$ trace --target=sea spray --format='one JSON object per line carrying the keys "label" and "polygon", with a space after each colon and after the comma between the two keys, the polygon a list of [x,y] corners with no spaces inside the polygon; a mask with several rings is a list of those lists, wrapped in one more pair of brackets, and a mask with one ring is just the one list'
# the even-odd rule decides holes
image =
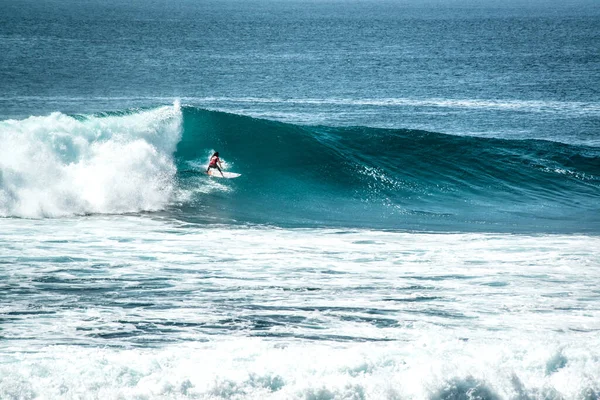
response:
{"label": "sea spray", "polygon": [[173,155],[181,134],[181,111],[179,103],[172,105],[149,110],[116,114],[77,116],[71,116],[56,112],[47,116],[0,122],[0,216],[11,216],[37,218],[42,217],[55,217],[93,213],[121,213],[161,209],[169,201],[173,187],[173,178],[176,172]]}

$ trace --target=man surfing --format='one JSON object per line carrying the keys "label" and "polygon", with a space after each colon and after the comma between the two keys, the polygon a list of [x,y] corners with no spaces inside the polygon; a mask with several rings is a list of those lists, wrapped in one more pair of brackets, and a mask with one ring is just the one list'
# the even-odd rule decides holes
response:
{"label": "man surfing", "polygon": [[210,159],[208,167],[206,171],[206,173],[210,175],[209,172],[211,168],[216,169],[220,172],[222,177],[224,177],[224,175],[221,169],[222,165],[221,161],[219,157],[219,152],[214,152]]}

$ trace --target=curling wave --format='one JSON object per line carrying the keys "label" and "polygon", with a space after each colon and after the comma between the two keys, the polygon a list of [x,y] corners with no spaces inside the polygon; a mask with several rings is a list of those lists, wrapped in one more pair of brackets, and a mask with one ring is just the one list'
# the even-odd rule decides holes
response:
{"label": "curling wave", "polygon": [[[338,226],[400,229],[469,231],[600,232],[600,148],[537,140],[512,140],[449,135],[415,130],[354,127],[300,126],[176,104],[159,108],[80,116],[55,113],[48,116],[0,122],[0,215],[6,217],[56,217],[94,213],[124,213],[144,211],[160,211],[179,219],[203,222],[272,224],[286,226]],[[216,149],[220,151],[228,169],[243,174],[237,180],[210,179],[203,173],[209,154]]]}
{"label": "curling wave", "polygon": [[170,199],[173,189],[173,181],[176,171],[172,155],[180,139],[182,114],[179,105],[170,106],[151,110],[86,116],[70,116],[57,112],[45,117],[31,117],[21,121],[9,120],[0,122],[0,216],[31,217],[57,217],[93,213],[120,213],[162,209]]}

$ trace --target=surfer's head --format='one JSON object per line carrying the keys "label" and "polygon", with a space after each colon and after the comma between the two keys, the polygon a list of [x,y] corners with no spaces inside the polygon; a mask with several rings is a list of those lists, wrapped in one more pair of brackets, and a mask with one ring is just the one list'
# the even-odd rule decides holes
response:
{"label": "surfer's head", "polygon": [[219,157],[219,152],[214,152],[213,156],[215,156]]}

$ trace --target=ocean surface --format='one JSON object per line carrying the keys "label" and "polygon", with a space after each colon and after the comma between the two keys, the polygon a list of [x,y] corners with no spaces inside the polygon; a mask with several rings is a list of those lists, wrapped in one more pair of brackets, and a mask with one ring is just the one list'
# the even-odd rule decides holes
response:
{"label": "ocean surface", "polygon": [[[538,400],[600,400],[600,2],[589,0],[554,1],[380,0],[202,0],[148,1],[5,0],[0,3],[0,399],[69,399]],[[212,152],[219,150],[226,170],[242,174],[236,179],[212,178],[203,173]]]}

